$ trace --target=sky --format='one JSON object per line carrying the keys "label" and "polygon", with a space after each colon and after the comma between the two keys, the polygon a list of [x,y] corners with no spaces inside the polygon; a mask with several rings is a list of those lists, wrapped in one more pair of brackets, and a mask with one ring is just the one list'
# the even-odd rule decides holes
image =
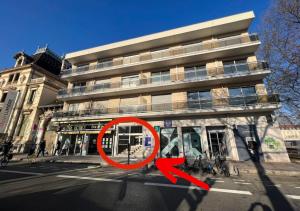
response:
{"label": "sky", "polygon": [[255,21],[251,24],[250,32],[257,32],[261,18],[272,0],[159,0],[69,0],[28,0],[24,1],[16,0],[2,0],[0,6],[0,70],[6,68],[13,66],[15,61],[13,57],[17,51],[24,51],[30,55],[34,53],[38,46],[43,47],[48,43],[48,47],[59,55],[75,51],[149,34],[192,24],[213,19],[248,11],[253,10],[256,16]]}

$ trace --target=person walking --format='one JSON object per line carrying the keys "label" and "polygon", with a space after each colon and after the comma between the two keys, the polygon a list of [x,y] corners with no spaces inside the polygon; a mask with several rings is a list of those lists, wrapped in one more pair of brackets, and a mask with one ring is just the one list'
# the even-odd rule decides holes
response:
{"label": "person walking", "polygon": [[67,155],[67,157],[69,153],[69,149],[71,142],[70,143],[70,139],[67,138],[64,143],[63,147],[62,148],[62,155],[65,151],[65,155]]}
{"label": "person walking", "polygon": [[60,153],[61,145],[61,141],[59,140],[58,139],[55,150],[53,154],[53,155],[57,155],[55,154],[59,155]]}
{"label": "person walking", "polygon": [[42,139],[39,144],[39,149],[38,153],[36,157],[39,157],[40,153],[42,153],[43,158],[44,156],[45,151],[46,143],[44,139]]}

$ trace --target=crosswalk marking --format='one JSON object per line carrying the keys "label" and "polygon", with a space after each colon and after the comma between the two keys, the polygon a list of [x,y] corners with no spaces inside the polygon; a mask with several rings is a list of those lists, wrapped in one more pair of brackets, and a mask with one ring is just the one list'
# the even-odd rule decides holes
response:
{"label": "crosswalk marking", "polygon": [[286,195],[288,198],[300,200],[300,196],[298,195]]}
{"label": "crosswalk marking", "polygon": [[102,178],[86,177],[77,176],[65,175],[57,175],[57,177],[62,178],[76,179],[87,180],[101,181],[114,182],[122,182],[122,180],[111,179],[107,178]]}
{"label": "crosswalk marking", "polygon": [[[154,183],[147,182],[143,184],[145,185],[152,186],[170,187],[177,188],[188,189],[192,189],[203,190],[202,188],[195,186],[190,186],[178,185],[172,184]],[[210,187],[210,191],[217,192],[231,193],[236,194],[248,195],[252,195],[252,193],[248,191],[233,190],[229,189],[211,188]]]}
{"label": "crosswalk marking", "polygon": [[236,184],[251,185],[251,183],[243,182],[233,182]]}

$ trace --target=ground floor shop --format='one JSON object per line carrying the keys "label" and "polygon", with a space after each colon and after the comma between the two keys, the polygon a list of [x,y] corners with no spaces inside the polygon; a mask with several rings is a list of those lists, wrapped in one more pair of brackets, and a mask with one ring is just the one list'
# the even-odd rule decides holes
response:
{"label": "ground floor shop", "polygon": [[[165,157],[195,157],[205,153],[210,158],[214,158],[217,153],[227,157],[227,159],[243,161],[250,160],[262,160],[270,162],[290,162],[283,139],[279,128],[275,122],[270,120],[269,116],[260,115],[262,116],[221,116],[217,118],[197,118],[193,117],[185,118],[167,118],[146,119],[155,129],[160,138],[160,151],[158,156]],[[128,155],[128,148],[130,145],[130,152],[134,153],[136,157],[143,156],[146,148],[153,148],[154,141],[151,133],[145,128],[134,123],[122,123],[111,128],[103,138],[102,143],[105,152],[110,156],[115,157]],[[64,144],[67,139],[70,144],[68,150],[68,154],[80,155],[93,154],[97,154],[97,150],[96,146],[97,140],[97,136],[102,127],[107,121],[100,121],[91,123],[84,122],[61,124],[63,129],[59,133],[58,139]]]}

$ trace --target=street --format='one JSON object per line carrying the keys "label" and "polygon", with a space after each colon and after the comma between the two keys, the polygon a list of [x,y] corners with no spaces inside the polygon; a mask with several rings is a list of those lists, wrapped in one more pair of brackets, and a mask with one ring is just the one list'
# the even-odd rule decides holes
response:
{"label": "street", "polygon": [[199,175],[198,177],[212,186],[209,192],[200,189],[179,178],[177,184],[172,184],[162,175],[157,170],[146,174],[139,170],[135,171],[124,171],[109,167],[101,167],[94,165],[58,163],[39,163],[35,164],[28,164],[12,165],[0,170],[0,202],[1,210],[300,210],[300,178],[276,176],[260,178],[256,175],[246,175],[228,178],[208,176],[203,177]]}

